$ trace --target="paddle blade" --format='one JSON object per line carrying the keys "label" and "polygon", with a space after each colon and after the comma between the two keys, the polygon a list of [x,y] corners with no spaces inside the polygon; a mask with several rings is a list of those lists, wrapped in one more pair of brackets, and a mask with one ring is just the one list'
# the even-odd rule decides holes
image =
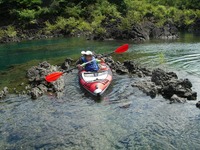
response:
{"label": "paddle blade", "polygon": [[125,44],[121,46],[115,50],[115,53],[119,53],[118,54],[126,52],[128,50],[129,46],[128,44]]}
{"label": "paddle blade", "polygon": [[56,81],[59,77],[63,75],[63,72],[55,72],[51,74],[50,74],[45,77],[45,79],[47,82],[51,82]]}

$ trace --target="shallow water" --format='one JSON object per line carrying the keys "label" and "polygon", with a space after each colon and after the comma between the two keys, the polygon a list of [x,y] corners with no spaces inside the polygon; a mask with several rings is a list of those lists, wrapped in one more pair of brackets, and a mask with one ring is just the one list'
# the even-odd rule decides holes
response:
{"label": "shallow water", "polygon": [[[65,83],[66,87],[62,97],[56,99],[54,96],[46,95],[35,101],[30,100],[27,96],[18,97],[11,95],[5,100],[0,101],[0,149],[30,149],[97,149],[101,150],[124,149],[161,149],[165,150],[184,149],[199,149],[200,145],[200,110],[195,107],[196,101],[189,101],[184,104],[171,104],[166,100],[159,96],[154,99],[148,97],[136,88],[131,87],[131,83],[140,79],[131,77],[125,76],[114,75],[114,79],[111,86],[103,98],[101,102],[96,102],[90,97],[85,94],[80,90],[76,76],[77,72],[75,71],[66,76]],[[200,70],[199,71],[200,39],[190,40],[182,38],[176,41],[160,42],[154,41],[141,44],[132,44],[129,54],[134,58],[137,57],[137,61],[147,66],[152,67],[159,66],[165,69],[171,69],[176,71],[180,77],[187,77],[192,81],[195,91],[199,92]],[[104,51],[106,51],[119,45],[119,42],[105,42]],[[127,103],[132,104],[127,108],[120,108]],[[100,42],[99,45],[100,47],[104,42]],[[88,45],[81,43],[86,47]],[[82,50],[79,48],[77,52]]]}

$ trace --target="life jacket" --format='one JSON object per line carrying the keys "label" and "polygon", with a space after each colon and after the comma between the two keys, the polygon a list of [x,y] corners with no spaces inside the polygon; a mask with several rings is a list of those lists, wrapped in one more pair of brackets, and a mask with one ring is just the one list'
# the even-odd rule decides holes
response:
{"label": "life jacket", "polygon": [[[85,65],[85,70],[88,71],[94,72],[99,70],[99,67],[95,58],[96,57],[92,57],[92,60],[95,60],[90,63]],[[84,63],[88,62],[85,57],[81,57],[81,59],[83,62]]]}

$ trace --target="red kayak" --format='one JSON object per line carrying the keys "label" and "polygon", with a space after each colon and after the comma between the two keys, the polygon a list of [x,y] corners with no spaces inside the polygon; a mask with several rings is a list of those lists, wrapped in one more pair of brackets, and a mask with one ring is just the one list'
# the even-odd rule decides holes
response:
{"label": "red kayak", "polygon": [[99,72],[87,72],[84,70],[79,72],[79,82],[81,86],[82,87],[90,93],[95,96],[101,96],[106,90],[109,86],[112,80],[112,73],[110,67],[104,63],[101,63],[101,71]]}

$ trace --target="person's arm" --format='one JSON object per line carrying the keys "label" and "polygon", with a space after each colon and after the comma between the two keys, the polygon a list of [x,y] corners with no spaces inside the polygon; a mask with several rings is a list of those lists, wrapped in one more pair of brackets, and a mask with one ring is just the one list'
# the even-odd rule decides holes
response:
{"label": "person's arm", "polygon": [[81,58],[78,60],[77,60],[76,64],[79,70],[83,70],[83,66],[80,65],[84,63],[83,62]]}
{"label": "person's arm", "polygon": [[80,57],[76,62],[75,64],[78,65],[83,63],[82,59]]}
{"label": "person's arm", "polygon": [[101,59],[96,59],[96,62],[99,63],[104,63],[105,62],[103,58],[99,58]]}

